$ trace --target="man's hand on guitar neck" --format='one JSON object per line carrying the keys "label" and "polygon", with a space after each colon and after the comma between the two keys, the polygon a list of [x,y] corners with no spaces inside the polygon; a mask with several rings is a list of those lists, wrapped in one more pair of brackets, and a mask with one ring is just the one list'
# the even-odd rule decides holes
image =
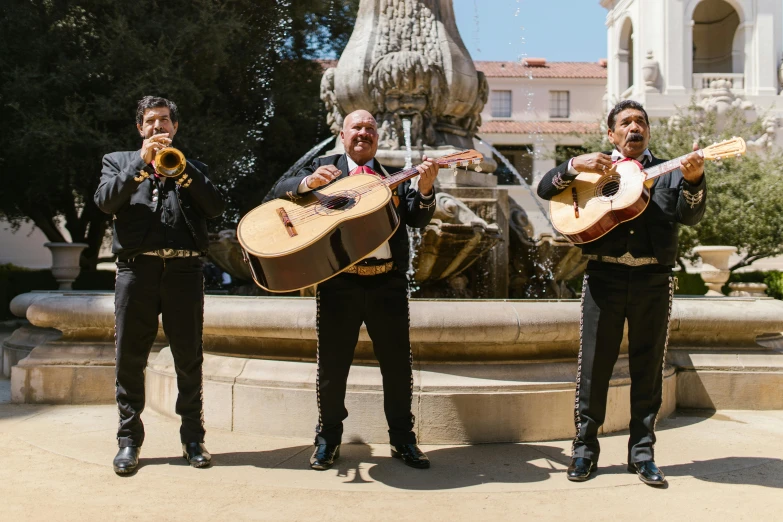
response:
{"label": "man's hand on guitar neck", "polygon": [[438,165],[426,156],[422,156],[422,163],[416,167],[420,175],[418,186],[420,193],[424,196],[429,196],[432,192],[434,182],[437,177],[439,169]]}
{"label": "man's hand on guitar neck", "polygon": [[691,185],[698,185],[702,180],[704,173],[704,158],[697,152],[699,149],[698,143],[693,143],[693,153],[687,155],[681,162],[681,171],[685,180]]}
{"label": "man's hand on guitar neck", "polygon": [[326,185],[339,176],[340,176],[341,172],[336,166],[330,165],[323,165],[317,169],[311,174],[305,178],[305,183],[309,189],[315,189]]}
{"label": "man's hand on guitar neck", "polygon": [[611,170],[613,166],[611,156],[598,152],[576,156],[571,161],[570,167],[578,172],[603,174],[604,173]]}

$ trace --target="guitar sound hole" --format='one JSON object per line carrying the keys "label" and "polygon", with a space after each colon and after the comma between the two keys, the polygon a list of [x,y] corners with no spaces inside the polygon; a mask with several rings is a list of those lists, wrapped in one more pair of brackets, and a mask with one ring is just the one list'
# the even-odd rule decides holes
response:
{"label": "guitar sound hole", "polygon": [[319,198],[319,203],[315,208],[316,213],[322,215],[328,215],[349,209],[355,207],[361,198],[361,195],[355,191],[346,191],[327,197]]}
{"label": "guitar sound hole", "polygon": [[616,180],[611,180],[604,184],[601,188],[601,195],[605,197],[611,197],[617,194],[620,188],[620,183]]}
{"label": "guitar sound hole", "polygon": [[351,205],[353,201],[351,198],[341,196],[337,196],[324,203],[327,208],[331,210],[341,210]]}

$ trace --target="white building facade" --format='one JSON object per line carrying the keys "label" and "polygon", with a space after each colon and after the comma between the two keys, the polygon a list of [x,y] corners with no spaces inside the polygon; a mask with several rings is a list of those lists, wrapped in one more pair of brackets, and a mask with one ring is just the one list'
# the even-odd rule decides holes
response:
{"label": "white building facade", "polygon": [[725,85],[733,97],[755,106],[761,114],[773,114],[777,117],[783,116],[783,99],[781,95],[780,67],[783,50],[781,30],[783,4],[778,0],[600,0],[608,11],[606,20],[607,32],[608,68],[606,108],[623,99],[633,99],[643,103],[651,117],[667,117],[673,114],[676,106],[686,107],[694,97],[696,101],[715,95],[715,89]]}

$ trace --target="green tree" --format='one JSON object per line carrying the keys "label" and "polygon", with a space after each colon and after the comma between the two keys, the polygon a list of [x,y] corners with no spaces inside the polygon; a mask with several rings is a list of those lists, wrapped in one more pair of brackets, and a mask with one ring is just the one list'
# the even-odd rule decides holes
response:
{"label": "green tree", "polygon": [[280,174],[305,151],[328,134],[318,93],[321,66],[311,58],[340,52],[349,37],[359,0],[320,2],[313,0],[144,0],[7,0],[0,9],[0,102],[5,124],[0,127],[0,184],[0,214],[17,226],[24,220],[32,220],[52,242],[65,240],[55,224],[61,218],[73,241],[83,241],[90,245],[82,257],[83,268],[94,267],[111,218],[98,211],[92,200],[99,178],[101,155],[116,150],[136,150],[140,143],[134,124],[135,102],[148,93],[176,100],[180,108],[180,129],[175,144],[188,156],[204,160],[210,167],[210,175],[226,193],[229,210],[217,227],[233,222],[260,199]]}
{"label": "green tree", "polygon": [[[759,259],[783,253],[783,154],[778,148],[766,147],[760,150],[749,150],[743,158],[704,163],[708,186],[706,214],[699,224],[693,227],[680,227],[679,257],[692,260],[698,257],[691,250],[698,245],[736,245],[741,258],[730,270],[746,266]],[[701,148],[738,136],[749,139],[762,133],[762,117],[748,123],[742,110],[732,108],[721,116],[694,105],[679,110],[673,118],[652,121],[650,148],[655,156],[668,159],[681,156],[691,151],[694,142],[699,143]],[[610,146],[605,134],[586,136],[586,149],[591,150],[608,150]]]}

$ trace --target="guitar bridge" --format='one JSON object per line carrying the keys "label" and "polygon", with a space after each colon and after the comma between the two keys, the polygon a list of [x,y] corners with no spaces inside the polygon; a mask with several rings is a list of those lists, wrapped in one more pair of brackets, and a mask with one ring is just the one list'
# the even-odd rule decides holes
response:
{"label": "guitar bridge", "polygon": [[579,217],[578,196],[576,187],[571,187],[573,203],[574,213],[576,218],[580,218]]}
{"label": "guitar bridge", "polygon": [[282,207],[277,209],[277,213],[280,218],[290,237],[294,237],[298,234],[292,222],[287,214],[286,210]]}

